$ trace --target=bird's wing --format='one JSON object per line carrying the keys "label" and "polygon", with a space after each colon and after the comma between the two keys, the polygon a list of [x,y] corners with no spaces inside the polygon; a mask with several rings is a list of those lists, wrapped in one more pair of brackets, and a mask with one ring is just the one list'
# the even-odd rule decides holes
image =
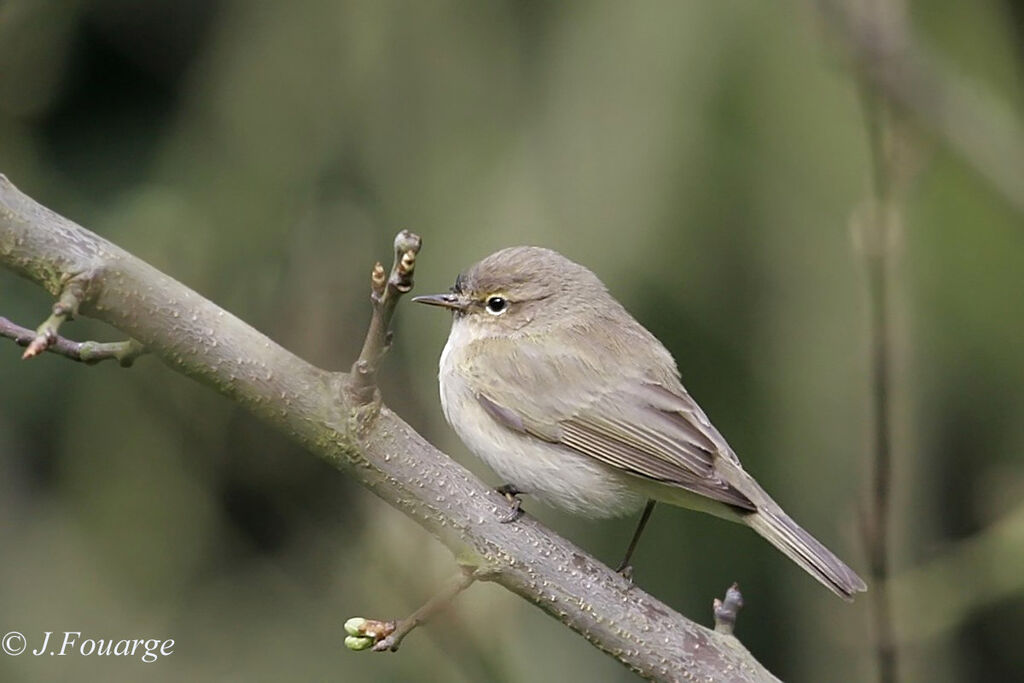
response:
{"label": "bird's wing", "polygon": [[573,392],[555,391],[534,391],[535,379],[523,368],[538,367],[527,362],[516,364],[520,369],[512,379],[491,363],[488,372],[477,376],[487,378],[486,382],[477,383],[476,398],[492,418],[509,429],[555,443],[637,476],[676,486],[700,495],[746,510],[756,510],[751,500],[722,476],[720,465],[730,472],[738,463],[736,457],[693,400],[677,382],[660,382],[647,378],[618,378],[615,387],[607,388],[608,375],[595,375],[564,357],[558,365],[564,377],[558,379],[574,388]]}

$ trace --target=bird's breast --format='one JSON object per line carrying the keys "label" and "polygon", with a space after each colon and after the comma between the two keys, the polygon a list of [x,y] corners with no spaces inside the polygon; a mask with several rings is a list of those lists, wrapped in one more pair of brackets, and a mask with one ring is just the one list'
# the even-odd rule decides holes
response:
{"label": "bird's breast", "polygon": [[442,353],[439,368],[440,397],[445,417],[468,449],[496,472],[504,484],[511,484],[517,489],[546,503],[589,517],[608,517],[622,515],[638,509],[645,499],[633,489],[630,475],[613,469],[594,459],[533,436],[510,429],[494,420],[478,399],[474,379],[467,370],[464,353],[472,352],[472,340],[465,329],[456,323]]}

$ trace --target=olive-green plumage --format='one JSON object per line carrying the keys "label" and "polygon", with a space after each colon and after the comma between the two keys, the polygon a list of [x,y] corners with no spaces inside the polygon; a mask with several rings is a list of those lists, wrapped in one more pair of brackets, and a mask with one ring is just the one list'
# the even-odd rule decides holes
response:
{"label": "olive-green plumage", "polygon": [[439,375],[442,403],[446,418],[469,448],[517,490],[570,511],[592,517],[611,517],[633,512],[649,498],[696,509],[750,526],[831,590],[847,599],[866,588],[860,577],[786,515],[742,467],[736,455],[681,384],[675,362],[669,352],[615,300],[592,272],[549,249],[517,246],[494,253],[460,275],[450,294],[416,298],[420,302],[443,306],[454,312],[451,334],[442,355]]}

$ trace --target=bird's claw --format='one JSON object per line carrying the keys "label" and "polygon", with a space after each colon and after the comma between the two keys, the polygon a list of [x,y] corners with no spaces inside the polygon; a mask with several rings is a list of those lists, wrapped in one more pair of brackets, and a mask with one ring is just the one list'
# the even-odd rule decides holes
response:
{"label": "bird's claw", "polygon": [[521,492],[511,484],[506,484],[497,488],[496,491],[505,497],[510,505],[510,509],[504,514],[500,515],[499,522],[503,524],[511,523],[519,518],[522,515],[521,500],[517,497]]}

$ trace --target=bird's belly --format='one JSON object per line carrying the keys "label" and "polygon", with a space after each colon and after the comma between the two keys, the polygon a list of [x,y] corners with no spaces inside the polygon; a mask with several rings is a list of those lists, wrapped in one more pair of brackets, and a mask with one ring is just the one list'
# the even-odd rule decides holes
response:
{"label": "bird's belly", "polygon": [[617,471],[593,459],[560,446],[509,429],[497,423],[484,409],[463,381],[450,373],[441,380],[442,405],[447,419],[467,447],[497,473],[504,483],[511,485],[523,493],[575,514],[591,517],[616,517],[635,511],[643,504],[645,497],[631,488],[631,475]]}

